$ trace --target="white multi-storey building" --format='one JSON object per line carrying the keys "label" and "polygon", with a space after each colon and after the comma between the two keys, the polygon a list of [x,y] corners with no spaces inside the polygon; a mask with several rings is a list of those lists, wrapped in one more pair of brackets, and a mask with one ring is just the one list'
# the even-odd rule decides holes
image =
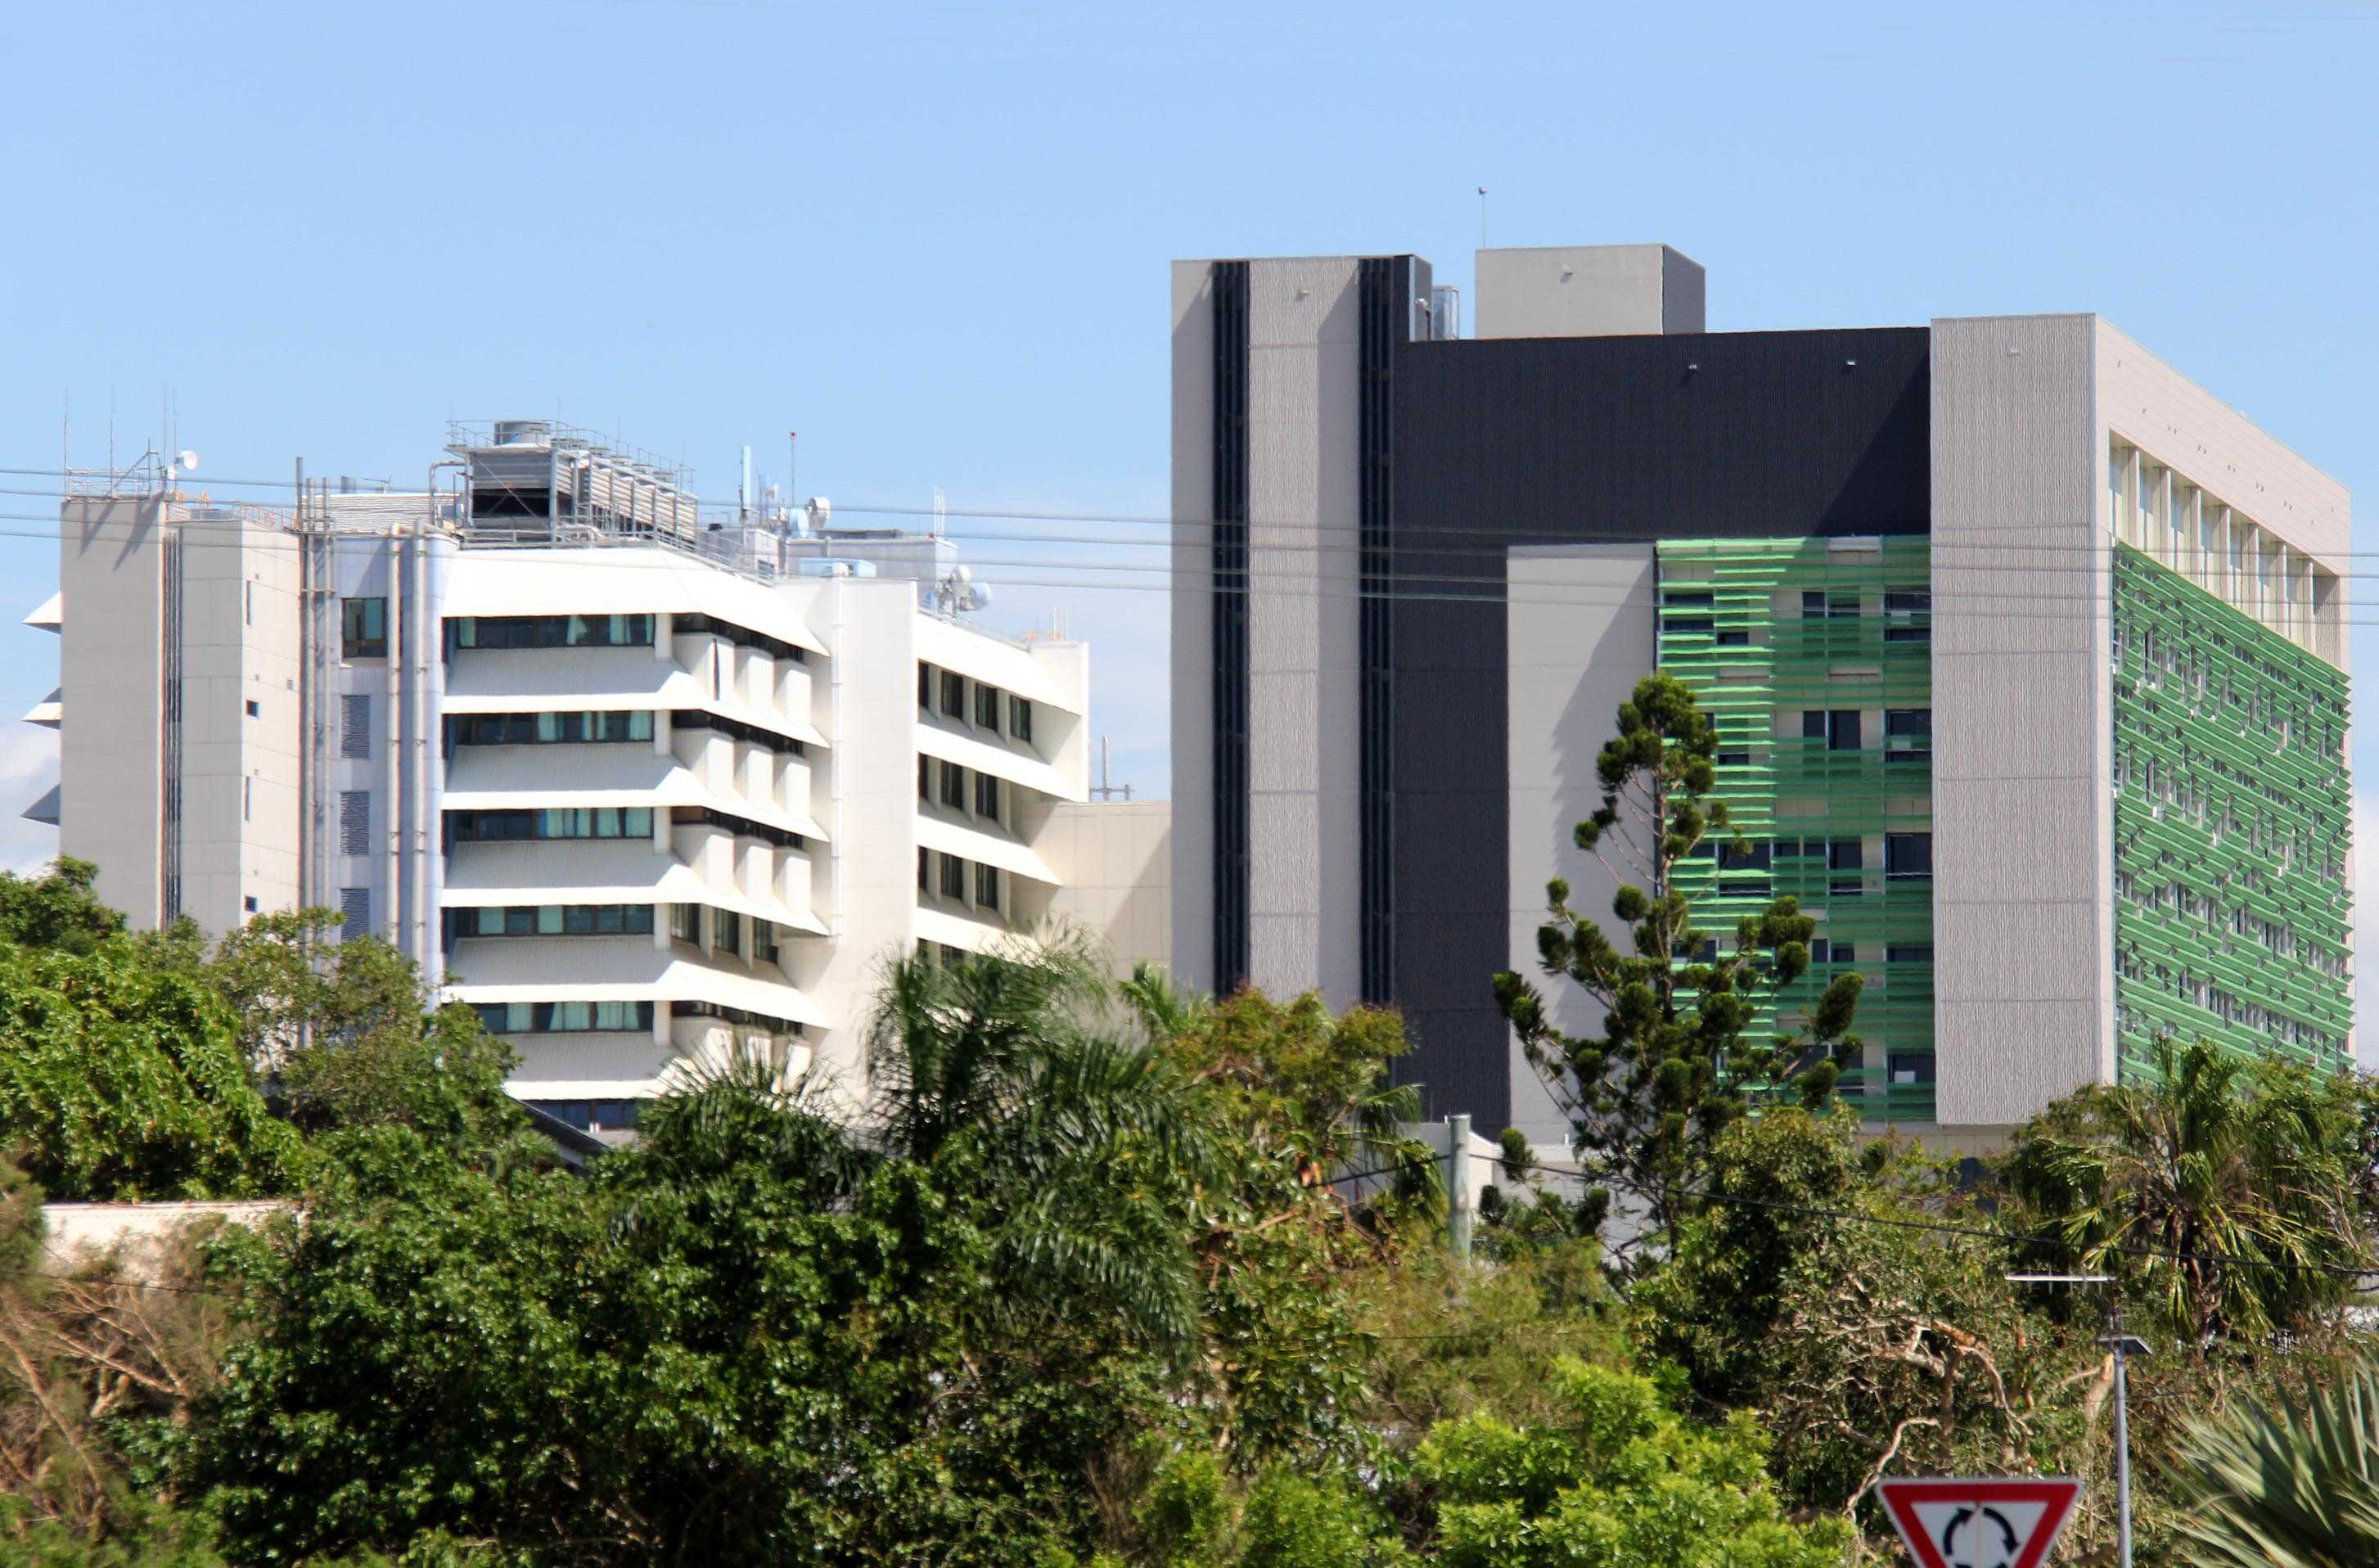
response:
{"label": "white multi-storey building", "polygon": [[[1121,917],[1115,869],[1088,796],[1088,649],[1078,642],[1013,642],[968,623],[972,589],[945,537],[815,527],[824,509],[706,514],[675,474],[540,421],[455,431],[452,478],[416,494],[304,492],[296,510],[193,504],[160,482],[110,485],[65,503],[60,596],[28,619],[62,633],[61,691],[28,718],[62,728],[61,786],[31,813],[58,823],[61,852],[99,863],[98,892],[145,928],[185,915],[219,933],[259,912],[326,905],[414,956],[519,1052],[513,1093],[583,1126],[619,1128],[684,1064],[743,1055],[856,1088],[863,1018],[888,954],[978,949],[1051,913]],[[1150,838],[1145,809],[1116,815],[1119,844]],[[1092,869],[1093,887],[1069,894],[1051,860]],[[1121,934],[1153,956],[1163,935]],[[1162,843],[1132,856],[1162,872]]]}

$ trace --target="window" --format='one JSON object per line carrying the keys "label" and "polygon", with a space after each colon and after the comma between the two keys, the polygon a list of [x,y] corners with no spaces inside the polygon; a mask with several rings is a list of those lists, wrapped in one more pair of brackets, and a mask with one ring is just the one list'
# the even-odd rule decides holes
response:
{"label": "window", "polygon": [[974,722],[978,727],[996,733],[1000,726],[1001,692],[996,688],[979,682],[974,686]]}
{"label": "window", "polygon": [[941,711],[947,717],[962,719],[966,717],[965,677],[948,670],[941,672]]}
{"label": "window", "polygon": [[1804,710],[1802,732],[1804,740],[1825,740],[1831,751],[1856,751],[1862,748],[1861,710]]}
{"label": "window", "polygon": [[1828,612],[1830,619],[1855,619],[1861,614],[1861,600],[1856,593],[1844,594],[1837,593],[1830,596],[1828,602]]}
{"label": "window", "polygon": [[1935,1081],[1935,1057],[1932,1052],[1912,1052],[1893,1051],[1887,1054],[1887,1071],[1890,1081],[1894,1084],[1928,1084]]}
{"label": "window", "polygon": [[382,597],[349,597],[342,599],[342,636],[343,657],[348,659],[386,657],[386,598]]}
{"label": "window", "polygon": [[449,813],[457,842],[486,841],[650,838],[652,831],[652,814],[649,807],[608,807],[470,811]]}
{"label": "window", "polygon": [[1748,631],[1736,630],[1734,631],[1718,631],[1715,635],[1715,646],[1748,646],[1751,641]]}
{"label": "window", "polygon": [[954,764],[944,762],[941,766],[941,803],[948,807],[963,810],[966,801],[966,777],[964,769]]}
{"label": "window", "polygon": [[673,940],[692,944],[698,944],[700,939],[700,905],[692,903],[675,903],[670,906],[670,935]]}
{"label": "window", "polygon": [[1928,878],[1933,874],[1932,855],[1932,836],[1930,832],[1886,834],[1885,838],[1885,875],[1893,878]]}
{"label": "window", "polygon": [[1709,636],[1714,633],[1714,619],[1708,616],[1669,616],[1662,623],[1662,630],[1671,634]]}
{"label": "window", "polygon": [[1666,590],[1663,602],[1669,607],[1709,608],[1714,604],[1714,593],[1709,590],[1673,589]]}
{"label": "window", "polygon": [[243,911],[253,915],[259,911],[259,899],[254,896],[245,896],[243,899]]}
{"label": "window", "polygon": [[712,945],[714,951],[727,953],[740,953],[742,949],[741,941],[741,917],[733,911],[723,909],[714,909],[712,912]]}
{"label": "window", "polygon": [[1027,699],[1011,694],[1008,703],[1010,733],[1015,739],[1030,743],[1033,737],[1033,704]]}
{"label": "window", "polygon": [[260,718],[260,702],[251,699],[245,702],[245,711],[247,718]]}
{"label": "window", "polygon": [[369,935],[371,926],[370,914],[370,889],[367,887],[351,887],[341,889],[340,905],[342,917],[340,933],[342,939]]}
{"label": "window", "polygon": [[774,963],[779,960],[780,949],[776,927],[773,922],[755,916],[752,923],[753,948],[752,956],[755,962]]}
{"label": "window", "polygon": [[975,814],[979,817],[995,823],[1000,821],[1000,780],[990,775],[978,773],[975,777]]}
{"label": "window", "polygon": [[458,937],[492,937],[651,934],[654,911],[649,904],[607,904],[484,907],[453,910],[452,933]]}
{"label": "window", "polygon": [[341,791],[340,831],[340,853],[359,856],[369,853],[369,792],[363,790]]}
{"label": "window", "polygon": [[1850,943],[1838,943],[1833,947],[1831,957],[1833,962],[1841,964],[1851,964],[1857,962],[1857,952],[1854,945]]}
{"label": "window", "polygon": [[1001,877],[997,867],[979,863],[975,869],[975,904],[982,908],[996,911],[1000,908]]}
{"label": "window", "polygon": [[932,706],[934,681],[934,666],[920,661],[917,670],[917,699],[919,707],[930,709]]}
{"label": "window", "polygon": [[1855,838],[1833,839],[1829,847],[1828,859],[1829,869],[1836,871],[1857,871],[1863,869],[1863,840]]}
{"label": "window", "polygon": [[455,648],[506,649],[595,646],[651,646],[655,633],[654,616],[650,614],[458,617],[447,622],[451,645]]}
{"label": "window", "polygon": [[1886,590],[1884,597],[1886,614],[1897,616],[1903,615],[1930,614],[1930,586]]}
{"label": "window", "polygon": [[807,651],[798,645],[717,618],[698,613],[678,613],[671,618],[671,635],[712,635],[731,645],[755,650],[775,658],[806,663]]}
{"label": "window", "polygon": [[488,745],[650,742],[654,732],[653,713],[648,710],[598,710],[569,712],[461,715],[453,720],[455,745]]}
{"label": "window", "polygon": [[1885,733],[1890,736],[1916,737],[1929,738],[1931,734],[1931,713],[1929,708],[1887,710],[1885,717]]}
{"label": "window", "polygon": [[477,1004],[475,1008],[486,1031],[497,1034],[525,1033],[650,1031],[653,1018],[652,1001],[625,1001],[499,1002]]}
{"label": "window", "polygon": [[1748,751],[1719,751],[1715,755],[1716,765],[1721,766],[1750,766],[1753,761],[1753,754]]}
{"label": "window", "polygon": [[922,892],[931,892],[931,850],[921,846],[917,851],[917,887]]}
{"label": "window", "polygon": [[917,759],[918,774],[917,792],[921,800],[932,800],[932,780],[933,760],[921,754]]}
{"label": "window", "polygon": [[1895,944],[1887,946],[1886,961],[1890,963],[1934,962],[1934,950],[1932,945],[1928,944]]}
{"label": "window", "polygon": [[1719,848],[1719,862],[1721,870],[1738,870],[1750,869],[1763,871],[1770,869],[1771,846],[1767,841],[1746,840],[1740,846],[1722,842]]}
{"label": "window", "polygon": [[942,896],[951,899],[963,899],[965,892],[965,862],[957,857],[945,854],[940,857],[940,886]]}

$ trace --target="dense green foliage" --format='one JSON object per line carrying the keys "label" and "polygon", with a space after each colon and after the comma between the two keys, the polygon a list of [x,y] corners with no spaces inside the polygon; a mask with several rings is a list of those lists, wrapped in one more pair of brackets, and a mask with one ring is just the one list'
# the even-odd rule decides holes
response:
{"label": "dense green foliage", "polygon": [[2155,1047],[2153,1080],[2140,1084],[2083,1090],[2023,1128],[2006,1159],[2006,1187],[2022,1203],[2021,1226],[2052,1239],[2030,1250],[2035,1264],[2121,1275],[2130,1295],[2166,1329],[2205,1345],[2226,1336],[2256,1338],[2345,1300],[2356,1272],[2378,1266],[2369,1224],[2379,1191],[2379,1102],[2366,1080],[2321,1077],[2288,1061],[2241,1059],[2204,1040],[2182,1047],[2167,1039]]}
{"label": "dense green foliage", "polygon": [[1647,1223],[1617,1244],[1624,1251],[1646,1239],[1657,1258],[1697,1206],[1697,1185],[1717,1139],[1746,1112],[1750,1090],[1784,1090],[1809,1105],[1825,1104],[1838,1075],[1837,1055],[1857,1048],[1851,1032],[1862,983],[1855,972],[1837,978],[1789,1034],[1752,1038],[1758,1006],[1806,974],[1816,923],[1789,897],[1738,923],[1731,947],[1694,925],[1691,902],[1674,885],[1674,867],[1706,843],[1721,851],[1737,842],[1725,802],[1713,800],[1717,732],[1684,682],[1657,672],[1639,681],[1596,762],[1603,804],[1575,830],[1578,846],[1601,857],[1617,885],[1608,908],[1633,937],[1624,948],[1612,941],[1595,915],[1574,908],[1565,880],[1548,883],[1549,921],[1538,932],[1542,971],[1573,983],[1600,1006],[1601,1033],[1571,1037],[1556,1028],[1539,988],[1514,971],[1494,976],[1494,995],[1521,1043],[1571,1112],[1582,1172]]}
{"label": "dense green foliage", "polygon": [[[2111,1539],[2103,1299],[2010,1286],[2016,1266],[2097,1267],[2159,1351],[2131,1380],[2142,1562],[2367,1562],[2368,1388],[2337,1393],[2373,1347],[2345,1306],[2370,1248],[2379,1096],[2370,1085],[2176,1048],[2150,1080],[2053,1104],[1990,1170],[1866,1139],[1825,1091],[1854,995],[1792,1042],[1743,1043],[1729,1024],[1807,935],[1790,909],[1737,934],[1760,962],[1660,962],[1691,915],[1645,895],[1628,1045],[1547,1057],[1570,1083],[1598,1059],[1612,1097],[1580,1171],[1506,1136],[1475,1263],[1445,1256],[1440,1156],[1409,1135],[1418,1096],[1391,1081],[1407,1037],[1394,1013],[1266,997],[1188,995],[1151,971],[1114,988],[1063,935],[957,964],[891,964],[866,1041],[874,1093],[863,1105],[727,1070],[646,1108],[639,1140],[576,1174],[557,1167],[501,1092],[507,1054],[381,943],[332,941],[323,914],[263,919],[210,948],[192,929],[127,935],[73,866],[35,881],[0,877],[0,1137],[19,1164],[0,1164],[0,1568],[396,1562],[422,1568],[779,1561],[1241,1568],[1558,1562],[1800,1568],[1886,1551],[1868,1491],[1879,1473],[2064,1471],[2089,1482],[2065,1550],[2102,1561]],[[42,1248],[41,1188],[77,1197],[291,1195],[298,1214],[69,1269]],[[1674,766],[1692,795],[1693,724],[1657,690],[1618,768]],[[1613,1190],[1652,1220],[1660,1245],[1620,1256],[1597,1233]]]}
{"label": "dense green foliage", "polygon": [[2193,1511],[2177,1528],[2181,1559],[2201,1568],[2347,1568],[2379,1562],[2379,1373],[2365,1366],[2348,1378],[2273,1396],[2246,1399],[2219,1417],[2192,1423],[2181,1452],[2169,1472],[2170,1482]]}

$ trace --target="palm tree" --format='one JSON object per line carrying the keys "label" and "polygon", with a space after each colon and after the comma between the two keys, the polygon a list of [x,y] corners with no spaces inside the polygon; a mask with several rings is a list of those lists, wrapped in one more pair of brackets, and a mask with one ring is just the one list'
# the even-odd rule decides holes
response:
{"label": "palm tree", "polygon": [[2168,1473],[2186,1510],[2174,1528],[2185,1561],[2201,1568],[2358,1568],[2379,1561],[2379,1376],[2367,1368],[2324,1389],[2308,1385],[2301,1402],[2283,1397],[2241,1400],[2223,1416],[2193,1424]]}
{"label": "palm tree", "polygon": [[1175,1062],[1152,1043],[1129,1042],[1105,1024],[1108,987],[1086,942],[1054,930],[948,964],[913,958],[890,964],[867,1038],[874,1107],[863,1133],[876,1153],[961,1171],[982,1185],[995,1227],[996,1267],[1008,1277],[1008,1304],[1025,1316],[1051,1300],[1085,1296],[1117,1312],[1119,1326],[1179,1348],[1198,1333],[1198,1283],[1186,1240],[1202,1193],[1221,1186],[1223,1155],[1213,1126]]}
{"label": "palm tree", "polygon": [[2055,1237],[2044,1259],[2123,1277],[2144,1305],[2202,1345],[2223,1334],[2259,1337],[2345,1292],[2345,1271],[2372,1263],[2372,1248],[2354,1200],[2369,1175],[2354,1168],[2361,1140],[2351,1088],[2283,1064],[2243,1057],[2204,1040],[2181,1047],[2166,1038],[2154,1046],[2151,1075],[2138,1084],[2085,1090],[2053,1107],[2019,1132],[2002,1170],[2008,1186],[2029,1213],[2016,1216],[2022,1228]]}

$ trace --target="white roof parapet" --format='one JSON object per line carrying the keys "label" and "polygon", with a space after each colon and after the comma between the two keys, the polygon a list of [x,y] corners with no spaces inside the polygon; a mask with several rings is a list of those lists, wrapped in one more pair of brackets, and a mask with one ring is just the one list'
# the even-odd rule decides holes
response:
{"label": "white roof parapet", "polygon": [[955,622],[922,613],[918,637],[918,657],[936,666],[993,684],[1035,702],[1070,713],[1081,714],[1084,706],[1081,694],[1062,689],[1028,647],[961,622]]}

